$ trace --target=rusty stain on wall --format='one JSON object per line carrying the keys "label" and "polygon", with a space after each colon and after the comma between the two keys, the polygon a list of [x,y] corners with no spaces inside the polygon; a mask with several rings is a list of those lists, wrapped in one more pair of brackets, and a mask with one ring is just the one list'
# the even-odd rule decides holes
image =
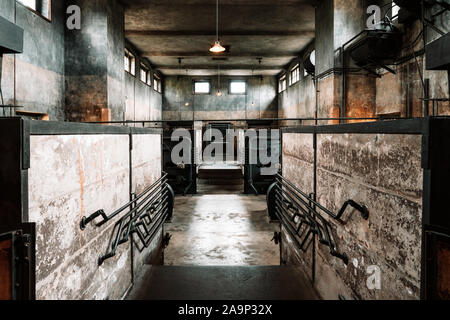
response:
{"label": "rusty stain on wall", "polygon": [[[98,228],[92,223],[82,232],[79,226],[81,215],[88,215],[102,208],[109,214],[130,200],[129,135],[80,135],[78,136],[31,136],[31,167],[29,171],[30,220],[37,224],[36,263],[37,299],[120,299],[131,283],[131,243],[120,245],[115,257],[106,261],[100,268],[97,263],[98,257],[106,252],[113,227],[119,216],[106,225]],[[141,134],[134,137],[139,143],[133,147],[134,158],[143,160],[133,165],[138,168],[133,180],[133,189],[138,183],[140,188],[155,181],[161,174],[160,135]],[[159,238],[149,248],[140,254],[135,248],[134,257],[135,261],[145,262],[148,256],[159,250],[161,243]],[[136,180],[142,176],[145,180]]]}

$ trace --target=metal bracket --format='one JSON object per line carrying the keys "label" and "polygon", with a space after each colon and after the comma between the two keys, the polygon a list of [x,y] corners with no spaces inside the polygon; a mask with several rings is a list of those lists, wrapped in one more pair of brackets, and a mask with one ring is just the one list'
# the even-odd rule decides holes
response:
{"label": "metal bracket", "polygon": [[107,220],[107,216],[104,210],[102,209],[101,209],[90,215],[89,217],[83,216],[80,222],[80,228],[81,230],[85,230],[86,226],[92,221],[98,217],[102,215],[103,219]]}
{"label": "metal bracket", "polygon": [[172,237],[172,235],[170,233],[166,233],[164,237],[163,238],[163,247],[164,249],[168,247],[170,243],[170,241]]}
{"label": "metal bracket", "polygon": [[273,241],[274,241],[277,246],[280,242],[281,244],[282,237],[281,232],[274,232],[274,235],[272,239],[270,240]]}
{"label": "metal bracket", "polygon": [[369,212],[367,206],[363,205],[360,205],[353,200],[347,200],[344,204],[336,217],[337,220],[341,220],[340,219],[348,206],[350,205],[361,213],[361,217],[366,220],[368,220],[369,216]]}

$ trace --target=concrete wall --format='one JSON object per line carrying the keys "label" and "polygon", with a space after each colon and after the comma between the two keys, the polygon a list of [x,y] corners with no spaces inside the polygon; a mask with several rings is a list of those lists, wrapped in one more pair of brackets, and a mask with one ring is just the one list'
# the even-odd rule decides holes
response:
{"label": "concrete wall", "polygon": [[[217,76],[207,77],[170,76],[165,78],[165,86],[163,100],[163,120],[180,120],[247,119],[275,118],[278,114],[277,85],[275,77],[221,77],[220,84],[220,89],[223,94],[220,98],[216,95],[219,85]],[[229,94],[229,82],[231,79],[242,80],[247,80],[247,95],[241,95]],[[193,95],[193,80],[211,80],[211,94],[207,95]],[[189,102],[188,106],[184,105]]]}
{"label": "concrete wall", "polygon": [[[139,55],[137,50],[127,43],[126,46],[136,57],[136,76],[134,76],[129,73],[122,70],[124,74],[125,80],[124,98],[125,102],[125,119],[132,121],[142,121],[140,120],[155,121],[162,120],[162,94],[153,89],[153,80],[151,81],[152,85],[150,86],[140,80],[140,70],[141,58]],[[149,67],[152,79],[154,70]]]}
{"label": "concrete wall", "polygon": [[290,86],[288,85],[286,90],[278,94],[279,106],[279,118],[314,118],[316,110],[316,92],[314,80],[311,75],[306,75],[305,77],[303,64],[300,59],[293,62],[288,70],[291,70],[296,64],[300,62],[300,81]]}
{"label": "concrete wall", "polygon": [[14,0],[2,0],[0,6],[0,15],[24,29],[24,53],[15,55],[5,55],[3,61],[3,68],[2,87],[5,104],[23,106],[23,110],[48,114],[52,120],[64,120],[64,24],[64,1],[52,1],[52,21],[50,22],[37,15],[24,6]]}
{"label": "concrete wall", "polygon": [[[156,134],[133,135],[132,166],[133,175],[130,179],[130,144],[128,135],[123,135],[31,136],[31,167],[29,171],[29,208],[30,222],[35,222],[37,226],[36,271],[37,299],[121,299],[131,284],[132,277],[131,264],[131,242],[119,246],[116,256],[106,261],[99,267],[97,263],[99,256],[106,253],[114,225],[119,217],[99,228],[91,224],[82,232],[79,227],[80,219],[103,208],[107,214],[112,212],[130,200],[130,181],[133,192],[141,192],[159,178],[161,173],[161,136]],[[160,244],[160,235],[149,248],[141,254],[134,247],[134,273],[139,272],[139,266],[146,262]]]}
{"label": "concrete wall", "polygon": [[[161,136],[157,135],[133,135],[133,144],[132,161],[133,165],[132,180],[132,192],[136,194],[140,194],[147,188],[152,185],[155,181],[161,177],[162,168],[161,147],[162,143]],[[156,257],[162,249],[162,235],[163,231],[162,229],[149,246],[142,253],[138,253],[137,248],[135,249],[134,260],[134,274],[139,275],[142,265],[154,261],[162,262],[163,257]]]}
{"label": "concrete wall", "polygon": [[[345,134],[318,134],[317,139],[317,201],[334,212],[338,211],[347,199],[351,199],[368,206],[370,214],[369,221],[364,221],[356,211],[349,210],[344,214],[343,223],[330,220],[338,250],[347,254],[350,262],[347,266],[340,260],[331,256],[328,247],[315,243],[315,254],[310,246],[305,254],[296,250],[285,233],[282,257],[288,263],[302,265],[310,280],[315,271],[315,287],[324,299],[338,299],[339,294],[348,299],[418,299],[420,294],[422,200],[423,172],[421,165],[421,135]],[[283,175],[308,194],[314,191],[314,156],[313,139],[311,134],[284,133],[283,138]],[[381,270],[381,290],[369,290],[366,285],[368,275],[367,267],[372,265],[378,266]],[[313,270],[313,259],[316,265]]]}

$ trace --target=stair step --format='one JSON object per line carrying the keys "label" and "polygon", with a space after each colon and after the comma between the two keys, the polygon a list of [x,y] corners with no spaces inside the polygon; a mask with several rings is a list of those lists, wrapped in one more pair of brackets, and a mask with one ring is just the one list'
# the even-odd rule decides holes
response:
{"label": "stair step", "polygon": [[144,265],[143,271],[137,279],[135,287],[128,296],[127,300],[319,300],[318,296],[299,267],[291,266],[271,266],[267,267],[251,266],[238,267],[234,266],[223,267],[197,266],[154,266]]}

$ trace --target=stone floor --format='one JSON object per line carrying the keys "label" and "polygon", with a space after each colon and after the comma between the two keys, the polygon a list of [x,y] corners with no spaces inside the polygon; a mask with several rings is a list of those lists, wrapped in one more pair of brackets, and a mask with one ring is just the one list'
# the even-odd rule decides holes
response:
{"label": "stone floor", "polygon": [[172,222],[165,225],[165,232],[169,232],[172,236],[169,247],[165,250],[164,261],[166,266],[274,266],[280,264],[279,247],[271,242],[274,232],[279,229],[279,225],[275,223],[270,223],[266,210],[266,196],[230,195],[197,195],[199,196],[177,197]]}

